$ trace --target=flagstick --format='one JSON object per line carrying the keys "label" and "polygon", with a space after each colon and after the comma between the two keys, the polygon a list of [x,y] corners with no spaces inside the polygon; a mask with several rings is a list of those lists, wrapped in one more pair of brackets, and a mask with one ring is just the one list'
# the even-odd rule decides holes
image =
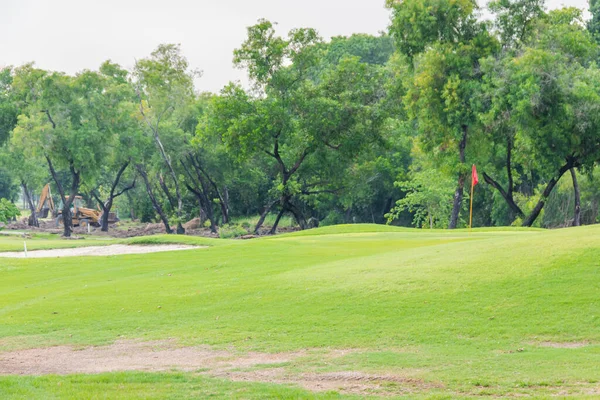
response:
{"label": "flagstick", "polygon": [[473,205],[474,185],[473,178],[472,180],[470,202],[470,218],[469,229],[469,233],[471,233],[472,227],[472,223]]}

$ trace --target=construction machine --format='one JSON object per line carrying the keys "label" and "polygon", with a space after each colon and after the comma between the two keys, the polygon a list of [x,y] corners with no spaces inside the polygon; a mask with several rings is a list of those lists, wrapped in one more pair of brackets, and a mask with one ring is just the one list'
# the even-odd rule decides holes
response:
{"label": "construction machine", "polygon": [[[102,216],[102,210],[83,207],[84,203],[81,196],[76,196],[71,206],[73,226],[78,226],[87,227],[87,225],[99,227]],[[37,206],[36,213],[39,218],[47,218],[50,214],[56,221],[56,225],[59,226],[63,224],[62,205],[62,201],[58,209],[51,196],[50,185],[46,184],[42,190]],[[119,220],[115,212],[110,212],[108,223],[117,223]],[[65,197],[68,201],[69,196]]]}
{"label": "construction machine", "polygon": [[50,189],[50,185],[46,184],[42,190],[38,203],[36,211],[38,218],[47,218],[50,211],[54,217],[55,213],[55,207],[54,202],[51,195]]}
{"label": "construction machine", "polygon": [[[73,226],[87,227],[88,225],[96,227],[100,227],[100,222],[103,214],[101,210],[99,210],[83,207],[84,203],[81,196],[76,196],[72,204],[71,209]],[[58,211],[56,219],[56,225],[59,226],[63,224],[62,205],[61,203],[61,209]],[[110,212],[108,221],[110,224],[120,221],[115,212]],[[67,201],[70,196],[66,196]]]}

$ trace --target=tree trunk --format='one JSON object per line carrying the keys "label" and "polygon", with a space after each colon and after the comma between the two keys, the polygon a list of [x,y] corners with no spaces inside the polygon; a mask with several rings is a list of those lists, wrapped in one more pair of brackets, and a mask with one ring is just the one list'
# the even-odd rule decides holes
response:
{"label": "tree trunk", "polygon": [[514,200],[512,192],[507,192],[502,188],[500,184],[484,172],[483,177],[486,183],[496,189],[501,195],[507,203],[512,213],[519,217],[524,218],[525,216],[523,212]]}
{"label": "tree trunk", "polygon": [[136,168],[138,172],[144,181],[147,193],[155,210],[159,216],[165,227],[166,233],[172,234],[173,232],[169,224],[168,219],[161,206],[157,200],[155,196],[148,178],[146,171],[142,165],[138,164]]}
{"label": "tree trunk", "polygon": [[111,186],[111,189],[107,201],[102,201],[94,189],[91,194],[94,197],[101,207],[103,211],[100,224],[101,226],[101,231],[108,232],[109,228],[109,214],[112,208],[115,197],[116,198],[130,190],[135,188],[135,178],[132,184],[126,187],[121,191],[117,193],[114,193],[121,179],[122,175],[129,165],[129,161],[126,161],[120,168]]}
{"label": "tree trunk", "polygon": [[281,218],[285,212],[285,210],[282,206],[282,208],[277,216],[277,217],[274,224],[269,233],[270,235],[274,235],[276,232],[276,230]]}
{"label": "tree trunk", "polygon": [[573,183],[574,195],[575,199],[574,212],[573,226],[581,226],[581,200],[580,189],[579,187],[575,169],[571,168],[570,170]]}
{"label": "tree trunk", "polygon": [[229,195],[228,190],[226,186],[224,186],[223,189],[223,193],[222,198],[220,195],[220,200],[221,210],[223,218],[223,223],[229,223],[230,219],[229,218]]}
{"label": "tree trunk", "polygon": [[266,217],[269,213],[272,208],[277,202],[278,201],[274,201],[266,205],[254,229],[254,234],[258,234],[259,230],[262,226]]}
{"label": "tree trunk", "polygon": [[301,230],[303,230],[307,229],[307,223],[301,211],[294,205],[290,202],[288,200],[288,205],[287,209],[292,213]]}
{"label": "tree trunk", "polygon": [[[144,113],[142,104],[140,102],[140,111],[152,133],[160,153],[163,160],[167,166],[175,187],[176,194],[177,200],[177,206],[176,211],[178,219],[182,217],[183,202],[179,182],[178,180],[170,159],[166,153],[165,149],[160,138],[158,129],[159,127],[157,121],[156,127],[152,125]],[[178,222],[177,233],[184,233],[184,230],[180,222]]]}
{"label": "tree trunk", "polygon": [[210,226],[211,232],[216,233],[218,224],[215,218],[210,192],[208,186],[203,177],[201,171],[195,162],[192,156],[188,155],[188,159],[190,163],[194,168],[196,176],[195,180],[187,164],[182,160],[179,161],[183,167],[185,172],[190,179],[192,185],[185,183],[185,186],[196,196],[200,204],[201,209],[205,210],[207,218],[210,222]]}
{"label": "tree trunk", "polygon": [[55,182],[63,203],[62,216],[64,229],[63,234],[64,237],[70,237],[73,230],[72,215],[70,208],[74,201],[78,191],[80,183],[80,173],[76,171],[72,160],[69,166],[72,178],[72,182],[70,194],[67,200],[67,197],[49,156],[45,155],[52,177]]}
{"label": "tree trunk", "polygon": [[[465,179],[465,173],[461,171],[458,177],[458,184],[454,196],[453,207],[449,224],[448,229],[455,229],[458,225],[459,216],[462,205],[463,196]],[[465,151],[467,142],[468,126],[462,126],[463,133],[462,138],[459,144],[459,156],[461,167],[465,165]]]}
{"label": "tree trunk", "polygon": [[501,187],[501,185],[484,172],[483,176],[486,183],[496,189],[501,195],[507,203],[512,213],[511,220],[514,220],[515,215],[521,218],[525,218],[524,213],[516,203],[513,196],[514,190],[514,181],[512,173],[512,139],[509,135],[507,138],[507,145],[506,166],[508,182],[508,187],[506,191]]}
{"label": "tree trunk", "polygon": [[102,206],[103,213],[101,217],[101,231],[104,232],[108,232],[109,230],[109,216],[110,210],[112,207],[112,200],[110,200]]}
{"label": "tree trunk", "polygon": [[564,174],[567,171],[573,167],[572,162],[570,161],[565,165],[558,171],[558,175],[552,178],[547,185],[541,197],[536,205],[532,211],[527,217],[524,221],[522,225],[524,227],[531,227],[541,212],[546,202],[548,197],[557,183]]}
{"label": "tree trunk", "polygon": [[21,184],[24,194],[27,205],[29,207],[31,214],[28,220],[28,226],[39,227],[39,222],[38,220],[36,208],[33,201],[31,194],[25,181],[22,181]]}
{"label": "tree trunk", "polygon": [[384,204],[383,210],[381,212],[379,216],[384,218],[378,218],[379,221],[385,221],[385,214],[389,213],[391,210],[393,202],[393,198],[392,197],[388,197],[388,198]]}
{"label": "tree trunk", "polygon": [[460,210],[462,206],[462,202],[464,193],[464,186],[465,178],[464,174],[460,174],[458,180],[458,184],[454,194],[453,207],[449,224],[448,228],[453,229],[457,228]]}
{"label": "tree trunk", "polygon": [[217,225],[212,206],[210,203],[210,201],[202,189],[193,188],[192,186],[186,183],[186,187],[196,196],[200,204],[202,210],[206,213],[206,217],[207,217],[210,223],[210,228],[211,232],[216,234],[218,232]]}
{"label": "tree trunk", "polygon": [[[224,186],[222,194],[217,184],[211,177],[207,171],[203,168],[202,164],[198,155],[194,156],[193,158],[191,154],[188,157],[191,163],[194,167],[198,176],[198,179],[203,182],[202,176],[203,175],[213,188],[215,193],[219,200],[221,211],[223,224],[229,223],[229,197],[228,190],[226,186]],[[208,188],[204,186],[208,184],[204,183],[203,184],[203,189],[204,187],[207,192]]]}
{"label": "tree trunk", "polygon": [[207,214],[202,203],[202,202],[199,201],[199,213],[200,225],[204,227],[204,223],[208,220]]}
{"label": "tree trunk", "polygon": [[131,196],[129,192],[127,192],[126,195],[128,200],[129,206],[130,219],[133,221],[136,219],[134,204]]}

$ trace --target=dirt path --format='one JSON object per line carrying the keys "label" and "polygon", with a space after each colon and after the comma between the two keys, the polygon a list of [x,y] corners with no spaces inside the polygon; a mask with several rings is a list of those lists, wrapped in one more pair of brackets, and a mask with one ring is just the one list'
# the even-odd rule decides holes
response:
{"label": "dirt path", "polygon": [[[329,373],[290,373],[281,363],[293,362],[311,353],[307,351],[269,354],[253,352],[240,355],[224,350],[214,350],[207,347],[178,347],[171,341],[141,342],[122,340],[108,346],[90,347],[79,349],[67,346],[22,350],[0,353],[0,375],[24,375],[94,373],[121,371],[166,371],[177,370],[200,373],[234,381],[263,382],[297,385],[312,391],[324,391],[335,390],[343,393],[366,394],[388,394],[391,386],[395,394],[408,393],[420,390],[441,387],[415,378],[393,375],[376,375],[353,371]],[[350,350],[333,350],[322,355],[323,359],[330,359],[346,355]]]}
{"label": "dirt path", "polygon": [[8,258],[42,258],[63,257],[98,256],[108,256],[130,254],[141,254],[170,251],[175,251],[205,248],[205,247],[171,244],[173,245],[124,245],[114,244],[116,245],[83,247],[62,249],[42,250],[38,250],[28,251],[27,257],[23,251],[19,252],[4,252],[0,253],[0,257]]}

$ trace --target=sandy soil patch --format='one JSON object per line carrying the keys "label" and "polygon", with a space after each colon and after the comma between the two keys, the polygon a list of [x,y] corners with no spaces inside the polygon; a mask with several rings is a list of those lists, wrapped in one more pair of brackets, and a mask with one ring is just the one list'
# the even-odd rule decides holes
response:
{"label": "sandy soil patch", "polygon": [[[26,375],[91,373],[98,373],[120,371],[166,371],[175,370],[195,372],[234,381],[263,382],[296,385],[312,391],[327,391],[334,390],[344,393],[364,394],[385,393],[391,390],[395,393],[409,393],[417,390],[438,388],[443,386],[411,378],[394,375],[375,375],[354,371],[326,373],[292,373],[280,365],[308,355],[310,351],[302,351],[283,353],[264,353],[252,352],[241,355],[224,350],[215,350],[205,346],[189,347],[179,347],[171,341],[140,342],[128,340],[122,340],[110,345],[78,349],[68,346],[58,346],[47,348],[20,350],[0,353],[0,375]],[[324,359],[340,357],[335,350],[330,353],[323,354]],[[389,384],[395,384],[391,389]]]}
{"label": "sandy soil patch", "polygon": [[557,342],[545,341],[543,342],[539,342],[535,343],[536,345],[541,347],[560,348],[581,348],[589,345],[591,343],[587,342]]}
{"label": "sandy soil patch", "polygon": [[24,252],[4,252],[0,253],[0,257],[9,258],[43,258],[64,257],[99,256],[107,256],[131,254],[141,254],[170,251],[175,251],[205,248],[205,247],[172,244],[166,245],[125,245],[115,244],[116,245],[82,247],[61,249],[43,250],[33,250],[28,252],[26,257]]}

